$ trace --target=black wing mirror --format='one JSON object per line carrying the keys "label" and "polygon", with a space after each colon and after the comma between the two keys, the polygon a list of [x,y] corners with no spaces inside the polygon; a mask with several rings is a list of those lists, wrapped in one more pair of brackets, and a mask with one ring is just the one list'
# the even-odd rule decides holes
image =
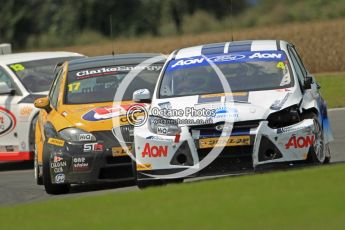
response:
{"label": "black wing mirror", "polygon": [[311,85],[313,84],[313,77],[309,76],[307,76],[304,81],[304,89],[311,89]]}

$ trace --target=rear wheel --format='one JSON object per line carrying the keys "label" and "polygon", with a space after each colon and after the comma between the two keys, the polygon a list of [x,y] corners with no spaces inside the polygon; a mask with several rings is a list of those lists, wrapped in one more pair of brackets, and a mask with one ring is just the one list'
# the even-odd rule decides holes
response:
{"label": "rear wheel", "polygon": [[52,184],[51,180],[50,167],[50,154],[44,152],[43,155],[43,182],[45,189],[48,194],[52,194],[56,195],[60,194],[64,194],[68,193],[70,189],[70,185],[68,184]]}

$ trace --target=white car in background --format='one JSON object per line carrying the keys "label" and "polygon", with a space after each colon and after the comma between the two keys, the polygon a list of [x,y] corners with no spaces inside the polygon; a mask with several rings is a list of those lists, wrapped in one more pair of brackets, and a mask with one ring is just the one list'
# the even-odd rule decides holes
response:
{"label": "white car in background", "polygon": [[36,116],[39,110],[34,107],[33,103],[35,99],[43,97],[47,94],[54,76],[54,69],[58,63],[68,60],[85,57],[79,53],[65,52],[32,52],[30,53],[21,53],[0,55],[0,161],[14,161],[33,160],[34,154],[34,124],[36,120]]}

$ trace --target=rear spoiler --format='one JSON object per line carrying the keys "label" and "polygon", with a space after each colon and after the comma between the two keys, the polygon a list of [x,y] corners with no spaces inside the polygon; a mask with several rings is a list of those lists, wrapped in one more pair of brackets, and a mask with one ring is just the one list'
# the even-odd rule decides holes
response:
{"label": "rear spoiler", "polygon": [[3,43],[5,44],[0,44],[0,55],[10,54],[12,53],[12,49],[11,44],[7,43]]}

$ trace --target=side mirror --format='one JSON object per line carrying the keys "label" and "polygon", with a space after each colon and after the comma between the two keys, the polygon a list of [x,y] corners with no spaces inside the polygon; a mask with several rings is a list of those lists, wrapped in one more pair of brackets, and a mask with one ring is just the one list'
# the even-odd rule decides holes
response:
{"label": "side mirror", "polygon": [[0,95],[14,95],[15,91],[14,89],[9,87],[5,82],[0,82]]}
{"label": "side mirror", "polygon": [[311,85],[313,84],[313,77],[309,76],[307,76],[304,81],[304,89],[311,89]]}
{"label": "side mirror", "polygon": [[48,98],[49,97],[42,97],[44,98],[39,98],[34,101],[34,106],[37,108],[46,110],[48,114],[51,111],[50,102]]}
{"label": "side mirror", "polygon": [[151,103],[151,95],[149,90],[147,89],[140,89],[135,91],[134,91],[132,100],[135,102],[140,103]]}

